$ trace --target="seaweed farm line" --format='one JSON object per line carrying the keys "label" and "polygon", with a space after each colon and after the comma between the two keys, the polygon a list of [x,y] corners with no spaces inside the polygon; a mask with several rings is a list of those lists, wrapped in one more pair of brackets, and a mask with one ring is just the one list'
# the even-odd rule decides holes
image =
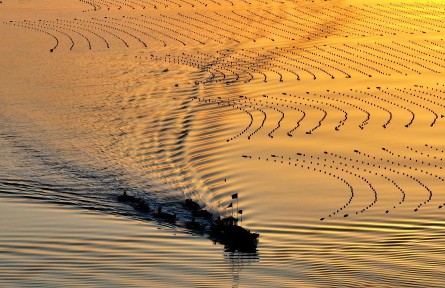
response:
{"label": "seaweed farm line", "polygon": [[445,205],[444,145],[445,119],[445,2],[437,0],[376,1],[322,0],[46,0],[32,1],[4,0],[0,2],[0,229],[0,249],[2,256],[0,286],[15,287],[99,286],[103,287],[442,287],[444,275]]}

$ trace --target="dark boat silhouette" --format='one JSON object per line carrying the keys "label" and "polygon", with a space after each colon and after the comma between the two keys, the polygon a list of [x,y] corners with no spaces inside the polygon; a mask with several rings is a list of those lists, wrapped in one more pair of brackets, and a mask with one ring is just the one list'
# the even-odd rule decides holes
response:
{"label": "dark boat silhouette", "polygon": [[136,201],[137,198],[134,196],[128,195],[126,191],[124,191],[123,194],[119,195],[117,198],[118,202],[123,202],[121,203],[127,202],[131,202]]}
{"label": "dark boat silhouette", "polygon": [[[186,199],[181,205],[188,210],[190,210],[193,217],[191,221],[186,221],[184,226],[188,229],[205,233],[209,232],[209,238],[215,242],[222,243],[227,251],[252,252],[256,252],[258,242],[259,234],[251,231],[237,224],[240,219],[233,217],[233,209],[232,212],[232,216],[221,218],[219,215],[216,219],[212,219],[214,215],[206,209],[202,209],[200,204],[190,199]],[[150,207],[143,198],[131,195],[130,195],[125,191],[117,197],[117,201],[132,206],[135,210],[143,212],[150,212]],[[159,206],[156,212],[152,214],[154,218],[169,222],[175,222],[177,217],[175,213],[169,213],[162,211],[162,206]],[[196,221],[195,217],[205,218],[200,222]],[[209,221],[210,226],[202,223],[202,221]],[[242,215],[242,210],[237,210],[237,215]],[[237,194],[232,195],[232,199],[238,198]],[[233,207],[231,203],[229,207]],[[208,226],[211,228],[206,229]]]}
{"label": "dark boat silhouette", "polygon": [[193,210],[192,212],[192,216],[196,217],[200,217],[208,219],[212,219],[213,215],[212,213],[207,210],[203,209],[198,209],[200,210]]}
{"label": "dark boat silhouette", "polygon": [[129,196],[125,190],[123,194],[118,196],[117,198],[118,202],[125,203],[133,207],[135,210],[143,212],[147,212],[151,211],[149,206],[144,199],[134,196],[130,195]]}
{"label": "dark boat silhouette", "polygon": [[201,208],[201,206],[195,201],[189,198],[185,200],[184,201],[182,204],[183,207],[189,210],[193,210],[192,211],[196,210],[200,210]]}
{"label": "dark boat silhouette", "polygon": [[185,222],[185,225],[187,229],[199,231],[203,232],[205,229],[206,225],[202,223],[196,221],[195,218],[191,218],[193,219],[190,221]]}
{"label": "dark boat silhouette", "polygon": [[150,207],[149,206],[144,200],[140,199],[140,200],[133,203],[132,205],[135,210],[143,212],[148,212],[150,211]]}
{"label": "dark boat silhouette", "polygon": [[171,222],[177,221],[176,220],[176,214],[172,213],[163,212],[162,210],[162,206],[159,206],[157,210],[157,212],[153,213],[153,216],[156,218]]}
{"label": "dark boat silhouette", "polygon": [[193,217],[199,217],[208,219],[212,219],[213,215],[212,213],[205,209],[202,209],[200,204],[197,202],[189,198],[185,200],[184,201],[182,204],[183,207],[191,211]]}
{"label": "dark boat silhouette", "polygon": [[230,251],[251,252],[255,252],[257,248],[259,233],[254,233],[238,225],[238,219],[232,216],[221,218],[219,217],[212,222],[211,231],[211,237],[218,242],[225,246],[226,250]]}
{"label": "dark boat silhouette", "polygon": [[[187,221],[185,224],[187,229],[205,231],[205,225],[195,220],[195,216],[209,220],[210,222],[209,238],[215,242],[223,244],[227,251],[255,252],[257,248],[259,234],[252,232],[237,224],[240,219],[233,217],[233,209],[232,212],[232,216],[221,218],[219,215],[216,219],[212,219],[214,215],[206,209],[202,209],[199,203],[191,199],[186,199],[182,204],[183,207],[191,211],[193,217],[192,221]],[[238,193],[232,195],[232,199],[237,199],[237,215],[241,215],[243,210],[238,210]],[[228,206],[233,208],[232,203]]]}

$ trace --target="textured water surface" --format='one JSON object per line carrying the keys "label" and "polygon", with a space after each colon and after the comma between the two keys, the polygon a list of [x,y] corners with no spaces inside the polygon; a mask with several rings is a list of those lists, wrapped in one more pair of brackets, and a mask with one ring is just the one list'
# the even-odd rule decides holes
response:
{"label": "textured water surface", "polygon": [[[7,0],[0,4],[0,178],[1,218],[0,251],[1,255],[0,286],[69,286],[262,287],[382,287],[442,287],[445,200],[443,162],[445,148],[443,144],[445,105],[445,42],[443,38],[445,5],[440,1],[281,1],[107,0],[25,1]],[[229,252],[206,235],[183,228],[192,217],[180,202],[191,197],[215,215],[231,215],[229,206],[233,194],[238,192],[243,226],[261,234],[257,253]],[[166,211],[177,214],[177,223],[166,223],[115,200],[124,190],[145,200],[153,210],[162,205]]]}

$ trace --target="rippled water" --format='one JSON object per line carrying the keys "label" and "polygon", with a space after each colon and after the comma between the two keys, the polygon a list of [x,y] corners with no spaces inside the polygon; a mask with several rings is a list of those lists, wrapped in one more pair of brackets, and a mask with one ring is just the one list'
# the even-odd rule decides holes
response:
{"label": "rippled water", "polygon": [[[28,2],[9,0],[0,3],[0,179],[0,220],[1,286],[72,286],[261,287],[383,287],[441,287],[444,271],[443,255],[445,196],[443,181],[445,84],[442,74],[445,67],[444,6],[441,1],[209,1],[47,1]],[[200,234],[183,228],[192,215],[180,205],[185,198],[194,198],[214,214],[230,215],[232,209],[226,209],[233,193],[238,193],[243,226],[261,234],[257,253],[228,252],[222,245],[212,242],[206,232]],[[176,223],[165,223],[115,200],[124,191],[142,198],[153,208],[160,206],[179,217]]]}

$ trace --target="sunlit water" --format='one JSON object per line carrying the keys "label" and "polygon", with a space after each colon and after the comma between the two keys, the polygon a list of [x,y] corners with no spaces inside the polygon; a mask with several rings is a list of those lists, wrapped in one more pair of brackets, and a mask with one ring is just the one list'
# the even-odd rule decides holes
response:
{"label": "sunlit water", "polygon": [[[445,42],[443,38],[445,5],[440,1],[383,2],[379,1],[113,1],[6,1],[0,4],[0,198],[0,251],[1,255],[0,286],[62,286],[269,287],[389,287],[441,287],[444,276],[443,254],[445,198],[443,169],[445,110]],[[193,198],[215,214],[230,215],[231,194],[238,193],[244,226],[261,234],[257,253],[226,252],[223,246],[212,242],[206,233],[195,233],[183,227],[192,215],[180,205],[185,198]],[[153,209],[160,205],[179,216],[176,224],[155,221],[150,213],[141,213],[115,199],[124,190],[145,199]]]}

